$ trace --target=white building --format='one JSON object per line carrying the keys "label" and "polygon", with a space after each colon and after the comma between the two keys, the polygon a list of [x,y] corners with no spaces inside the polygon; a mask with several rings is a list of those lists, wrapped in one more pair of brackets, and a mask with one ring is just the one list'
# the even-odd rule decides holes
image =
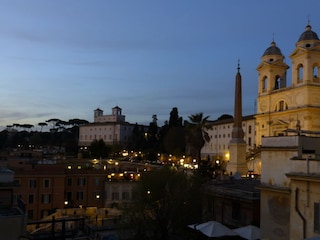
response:
{"label": "white building", "polygon": [[[229,144],[232,138],[232,132],[234,121],[233,118],[224,119],[207,122],[211,125],[211,129],[206,130],[210,137],[210,141],[205,143],[205,144],[201,151],[201,155],[203,159],[208,157],[212,160],[216,160],[216,159],[228,161],[229,159]],[[255,148],[255,119],[253,115],[249,115],[242,118],[242,125],[244,133],[244,139],[247,144],[247,152]]]}
{"label": "white building", "polygon": [[92,141],[101,139],[108,145],[120,144],[124,144],[130,141],[134,128],[137,127],[142,131],[147,131],[148,127],[143,125],[133,124],[129,123],[125,121],[125,115],[122,115],[122,109],[117,106],[112,109],[112,115],[103,115],[103,110],[99,109],[94,110],[94,122],[79,127],[79,146],[91,146]]}

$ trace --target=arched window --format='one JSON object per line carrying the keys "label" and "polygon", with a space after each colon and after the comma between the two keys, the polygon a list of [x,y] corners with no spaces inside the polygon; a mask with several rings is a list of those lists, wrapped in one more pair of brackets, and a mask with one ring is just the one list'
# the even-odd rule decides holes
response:
{"label": "arched window", "polygon": [[288,109],[288,106],[286,102],[282,100],[280,101],[276,104],[275,111],[280,111],[278,112],[283,111]]}
{"label": "arched window", "polygon": [[297,68],[298,72],[298,83],[304,82],[303,81],[303,65],[301,64],[299,65],[298,66],[298,70]]}
{"label": "arched window", "polygon": [[281,80],[279,76],[276,76],[275,83],[275,89],[280,89],[281,87]]}
{"label": "arched window", "polygon": [[265,75],[262,81],[262,90],[264,93],[267,89],[268,81],[268,79]]}
{"label": "arched window", "polygon": [[314,66],[313,69],[313,76],[314,78],[318,78],[319,76],[319,67],[318,66]]}

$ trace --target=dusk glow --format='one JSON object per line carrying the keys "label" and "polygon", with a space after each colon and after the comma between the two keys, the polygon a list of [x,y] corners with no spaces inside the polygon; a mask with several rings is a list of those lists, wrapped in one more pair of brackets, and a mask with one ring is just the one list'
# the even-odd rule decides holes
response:
{"label": "dusk glow", "polygon": [[126,0],[122,1],[104,0],[83,1],[75,0],[38,1],[34,0],[23,1],[3,0],[0,4],[0,43],[1,47],[0,64],[0,124],[1,128],[14,123],[36,125],[49,119],[54,118],[65,120],[79,118],[93,122],[93,110],[97,108],[103,109],[105,114],[111,114],[111,108],[117,105],[121,108],[128,122],[146,124],[152,121],[152,115],[157,114],[160,127],[168,118],[172,108],[177,107],[180,115],[185,119],[192,114],[200,112],[214,120],[223,114],[233,114],[234,82],[239,58],[242,78],[243,115],[255,114],[255,100],[257,96],[258,75],[256,69],[261,60],[261,56],[274,40],[286,58],[286,63],[291,67],[290,55],[299,37],[309,22],[315,32],[320,33],[319,0],[301,2],[296,0],[290,1],[214,1],[204,0],[198,1],[180,0],[168,1]]}

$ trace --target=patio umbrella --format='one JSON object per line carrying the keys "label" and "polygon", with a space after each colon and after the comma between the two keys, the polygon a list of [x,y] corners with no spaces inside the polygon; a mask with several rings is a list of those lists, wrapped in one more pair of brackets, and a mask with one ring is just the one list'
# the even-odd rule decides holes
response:
{"label": "patio umbrella", "polygon": [[257,227],[252,225],[247,225],[249,226],[242,227],[235,229],[232,230],[237,233],[237,234],[243,238],[250,240],[254,240],[259,239],[261,238],[260,233],[260,228]]}
{"label": "patio umbrella", "polygon": [[214,221],[209,221],[195,226],[195,229],[198,230],[204,234],[209,237],[217,237],[228,236],[232,236],[239,235],[227,227],[218,222]]}

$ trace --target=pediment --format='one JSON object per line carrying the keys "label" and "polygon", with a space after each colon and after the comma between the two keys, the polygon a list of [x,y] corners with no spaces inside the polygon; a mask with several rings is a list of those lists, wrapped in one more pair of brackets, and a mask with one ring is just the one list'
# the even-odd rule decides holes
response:
{"label": "pediment", "polygon": [[258,65],[256,69],[259,70],[260,70],[266,67],[276,67],[274,66],[280,67],[284,67],[289,68],[289,66],[285,63],[281,61],[267,62],[269,61],[264,61],[262,62]]}
{"label": "pediment", "polygon": [[275,120],[273,120],[271,124],[271,126],[288,126],[289,124],[289,123],[283,120],[279,119]]}

